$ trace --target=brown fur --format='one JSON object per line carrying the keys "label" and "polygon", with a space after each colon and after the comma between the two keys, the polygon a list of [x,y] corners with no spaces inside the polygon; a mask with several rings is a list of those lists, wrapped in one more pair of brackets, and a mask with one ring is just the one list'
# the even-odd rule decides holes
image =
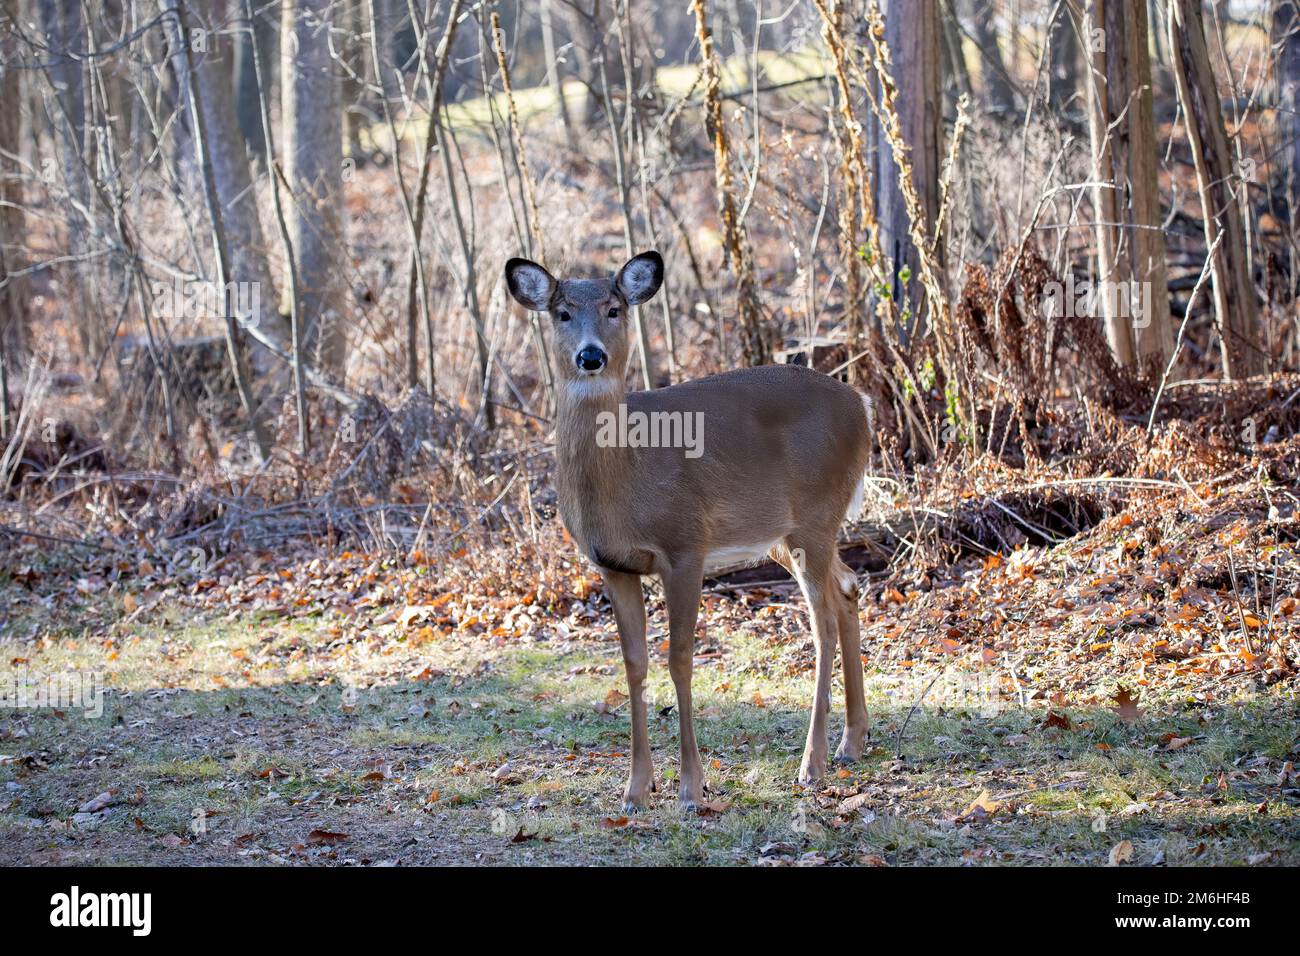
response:
{"label": "brown fur", "polygon": [[[645,804],[652,779],[643,690],[647,664],[642,574],[662,577],[669,616],[669,667],[678,697],[681,747],[680,799],[688,808],[702,801],[704,783],[691,712],[691,667],[702,580],[711,553],[771,545],[770,555],[793,573],[809,603],[817,652],[817,676],[812,717],[799,778],[805,784],[819,779],[826,769],[826,723],[835,646],[839,641],[845,666],[847,725],[836,757],[858,759],[867,730],[859,646],[856,576],[838,558],[834,540],[869,457],[868,420],[860,393],[837,380],[799,366],[771,366],[743,369],[648,392],[626,393],[624,381],[631,348],[626,306],[654,295],[663,267],[654,253],[630,261],[616,278],[556,281],[537,265],[513,259],[506,269],[511,291],[525,306],[547,310],[553,319],[558,398],[556,429],[557,489],[562,519],[580,548],[601,568],[618,624],[632,700],[633,754],[625,804],[630,810]],[[596,442],[601,412],[616,414],[621,402],[632,412],[702,413],[702,455],[691,459],[682,448],[602,447]],[[575,358],[582,347],[597,343],[609,356],[600,372],[583,372]]]}

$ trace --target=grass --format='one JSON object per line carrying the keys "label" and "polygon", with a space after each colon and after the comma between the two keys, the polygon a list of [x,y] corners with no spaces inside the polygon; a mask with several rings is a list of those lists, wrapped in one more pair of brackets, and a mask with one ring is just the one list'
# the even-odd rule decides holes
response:
{"label": "grass", "polygon": [[[663,660],[652,667],[651,733],[660,788],[647,812],[625,821],[618,808],[627,767],[628,727],[618,643],[609,627],[569,640],[501,641],[461,632],[415,646],[390,634],[345,631],[314,616],[294,620],[234,615],[200,621],[174,608],[128,624],[102,603],[84,634],[71,627],[29,642],[12,636],[40,626],[16,619],[3,648],[6,674],[102,671],[106,689],[102,719],[49,710],[0,711],[0,863],[307,863],[720,864],[856,862],[879,864],[1105,863],[1118,842],[1131,841],[1134,863],[1300,863],[1298,792],[1279,785],[1276,766],[1295,757],[1300,725],[1293,702],[1261,692],[1215,706],[1183,700],[1150,700],[1139,723],[1126,724],[1109,708],[1069,708],[1070,728],[1044,727],[1045,707],[973,710],[927,700],[914,710],[887,672],[867,675],[873,731],[867,755],[813,792],[794,787],[811,680],[798,614],[789,612],[790,640],[754,626],[711,637],[721,654],[702,659],[696,673],[697,729],[718,814],[682,816],[674,798],[677,721]],[[78,807],[107,790],[112,802],[106,810],[79,814]],[[1166,736],[1191,740],[1169,751]],[[988,813],[969,810],[981,795]]]}

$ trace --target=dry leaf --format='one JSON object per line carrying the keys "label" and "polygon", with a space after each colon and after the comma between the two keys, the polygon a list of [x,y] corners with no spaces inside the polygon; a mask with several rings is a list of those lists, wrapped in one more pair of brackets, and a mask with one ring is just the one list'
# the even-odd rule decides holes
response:
{"label": "dry leaf", "polygon": [[609,691],[604,699],[605,704],[612,710],[620,706],[629,699],[628,695],[624,694],[616,688]]}
{"label": "dry leaf", "polygon": [[1050,711],[1042,724],[1043,729],[1054,728],[1052,727],[1068,730],[1073,730],[1072,724],[1069,718],[1066,714],[1055,711]]}
{"label": "dry leaf", "polygon": [[431,605],[413,605],[403,608],[398,617],[399,628],[406,629],[434,614],[435,608]]}
{"label": "dry leaf", "polygon": [[982,790],[979,794],[958,819],[962,822],[982,822],[995,814],[1004,807],[1004,803],[993,799],[987,790]]}
{"label": "dry leaf", "polygon": [[1138,721],[1141,712],[1138,707],[1138,698],[1133,697],[1126,688],[1122,688],[1114,695],[1115,708],[1120,720],[1127,723]]}
{"label": "dry leaf", "polygon": [[870,797],[866,794],[857,794],[842,801],[838,806],[836,812],[840,816],[846,816],[858,811],[869,802]]}
{"label": "dry leaf", "polygon": [[1134,850],[1132,842],[1126,839],[1115,845],[1110,851],[1108,858],[1108,866],[1115,867],[1132,860]]}
{"label": "dry leaf", "polygon": [[91,799],[80,805],[78,809],[79,813],[97,813],[107,808],[111,804],[113,799],[111,791],[104,791]]}

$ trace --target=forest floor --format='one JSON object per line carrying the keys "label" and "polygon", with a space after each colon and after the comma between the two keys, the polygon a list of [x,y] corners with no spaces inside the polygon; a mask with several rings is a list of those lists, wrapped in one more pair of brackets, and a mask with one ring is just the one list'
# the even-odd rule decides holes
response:
{"label": "forest floor", "polygon": [[[1297,706],[1296,514],[1286,492],[1240,474],[1237,483],[1133,492],[1071,539],[865,579],[862,614],[871,732],[867,755],[808,790],[794,784],[810,704],[812,655],[802,600],[786,585],[713,588],[706,593],[697,642],[696,715],[710,793],[703,813],[684,816],[675,800],[677,718],[665,661],[663,604],[651,593],[651,736],[659,788],[646,812],[627,818],[618,808],[629,761],[626,688],[616,634],[596,577],[574,559],[549,580],[534,576],[526,554],[498,554],[504,574],[482,574],[483,556],[389,558],[339,550],[233,555],[208,568],[157,567],[148,559],[73,553],[34,541],[10,552],[0,584],[5,615],[0,672],[9,688],[36,675],[77,674],[103,681],[102,717],[69,706],[0,710],[0,863],[37,864],[949,864],[1300,864],[1300,710]],[[577,559],[558,537],[547,549]],[[479,563],[458,581],[456,564]],[[838,678],[833,713],[843,719]]]}

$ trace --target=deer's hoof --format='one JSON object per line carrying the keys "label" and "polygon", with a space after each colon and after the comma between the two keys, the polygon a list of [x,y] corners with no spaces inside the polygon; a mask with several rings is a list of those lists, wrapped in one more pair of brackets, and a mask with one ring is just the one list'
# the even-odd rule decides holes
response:
{"label": "deer's hoof", "polygon": [[841,742],[833,758],[833,762],[840,765],[856,763],[862,758],[864,748],[860,745],[851,745]]}
{"label": "deer's hoof", "polygon": [[622,808],[624,813],[629,814],[633,814],[645,808],[648,802],[648,792],[652,788],[648,786],[644,788],[636,790],[626,789],[623,796]]}
{"label": "deer's hoof", "polygon": [[824,759],[819,763],[809,763],[805,762],[802,766],[797,777],[797,782],[801,785],[808,787],[815,786],[821,781],[825,774],[825,764]]}
{"label": "deer's hoof", "polygon": [[851,728],[846,728],[834,756],[834,762],[839,763],[852,763],[861,759],[865,749],[866,731],[855,731]]}
{"label": "deer's hoof", "polygon": [[686,813],[694,814],[698,812],[700,806],[703,802],[703,793],[702,788],[698,790],[690,789],[683,791],[679,791],[678,798],[681,809]]}

